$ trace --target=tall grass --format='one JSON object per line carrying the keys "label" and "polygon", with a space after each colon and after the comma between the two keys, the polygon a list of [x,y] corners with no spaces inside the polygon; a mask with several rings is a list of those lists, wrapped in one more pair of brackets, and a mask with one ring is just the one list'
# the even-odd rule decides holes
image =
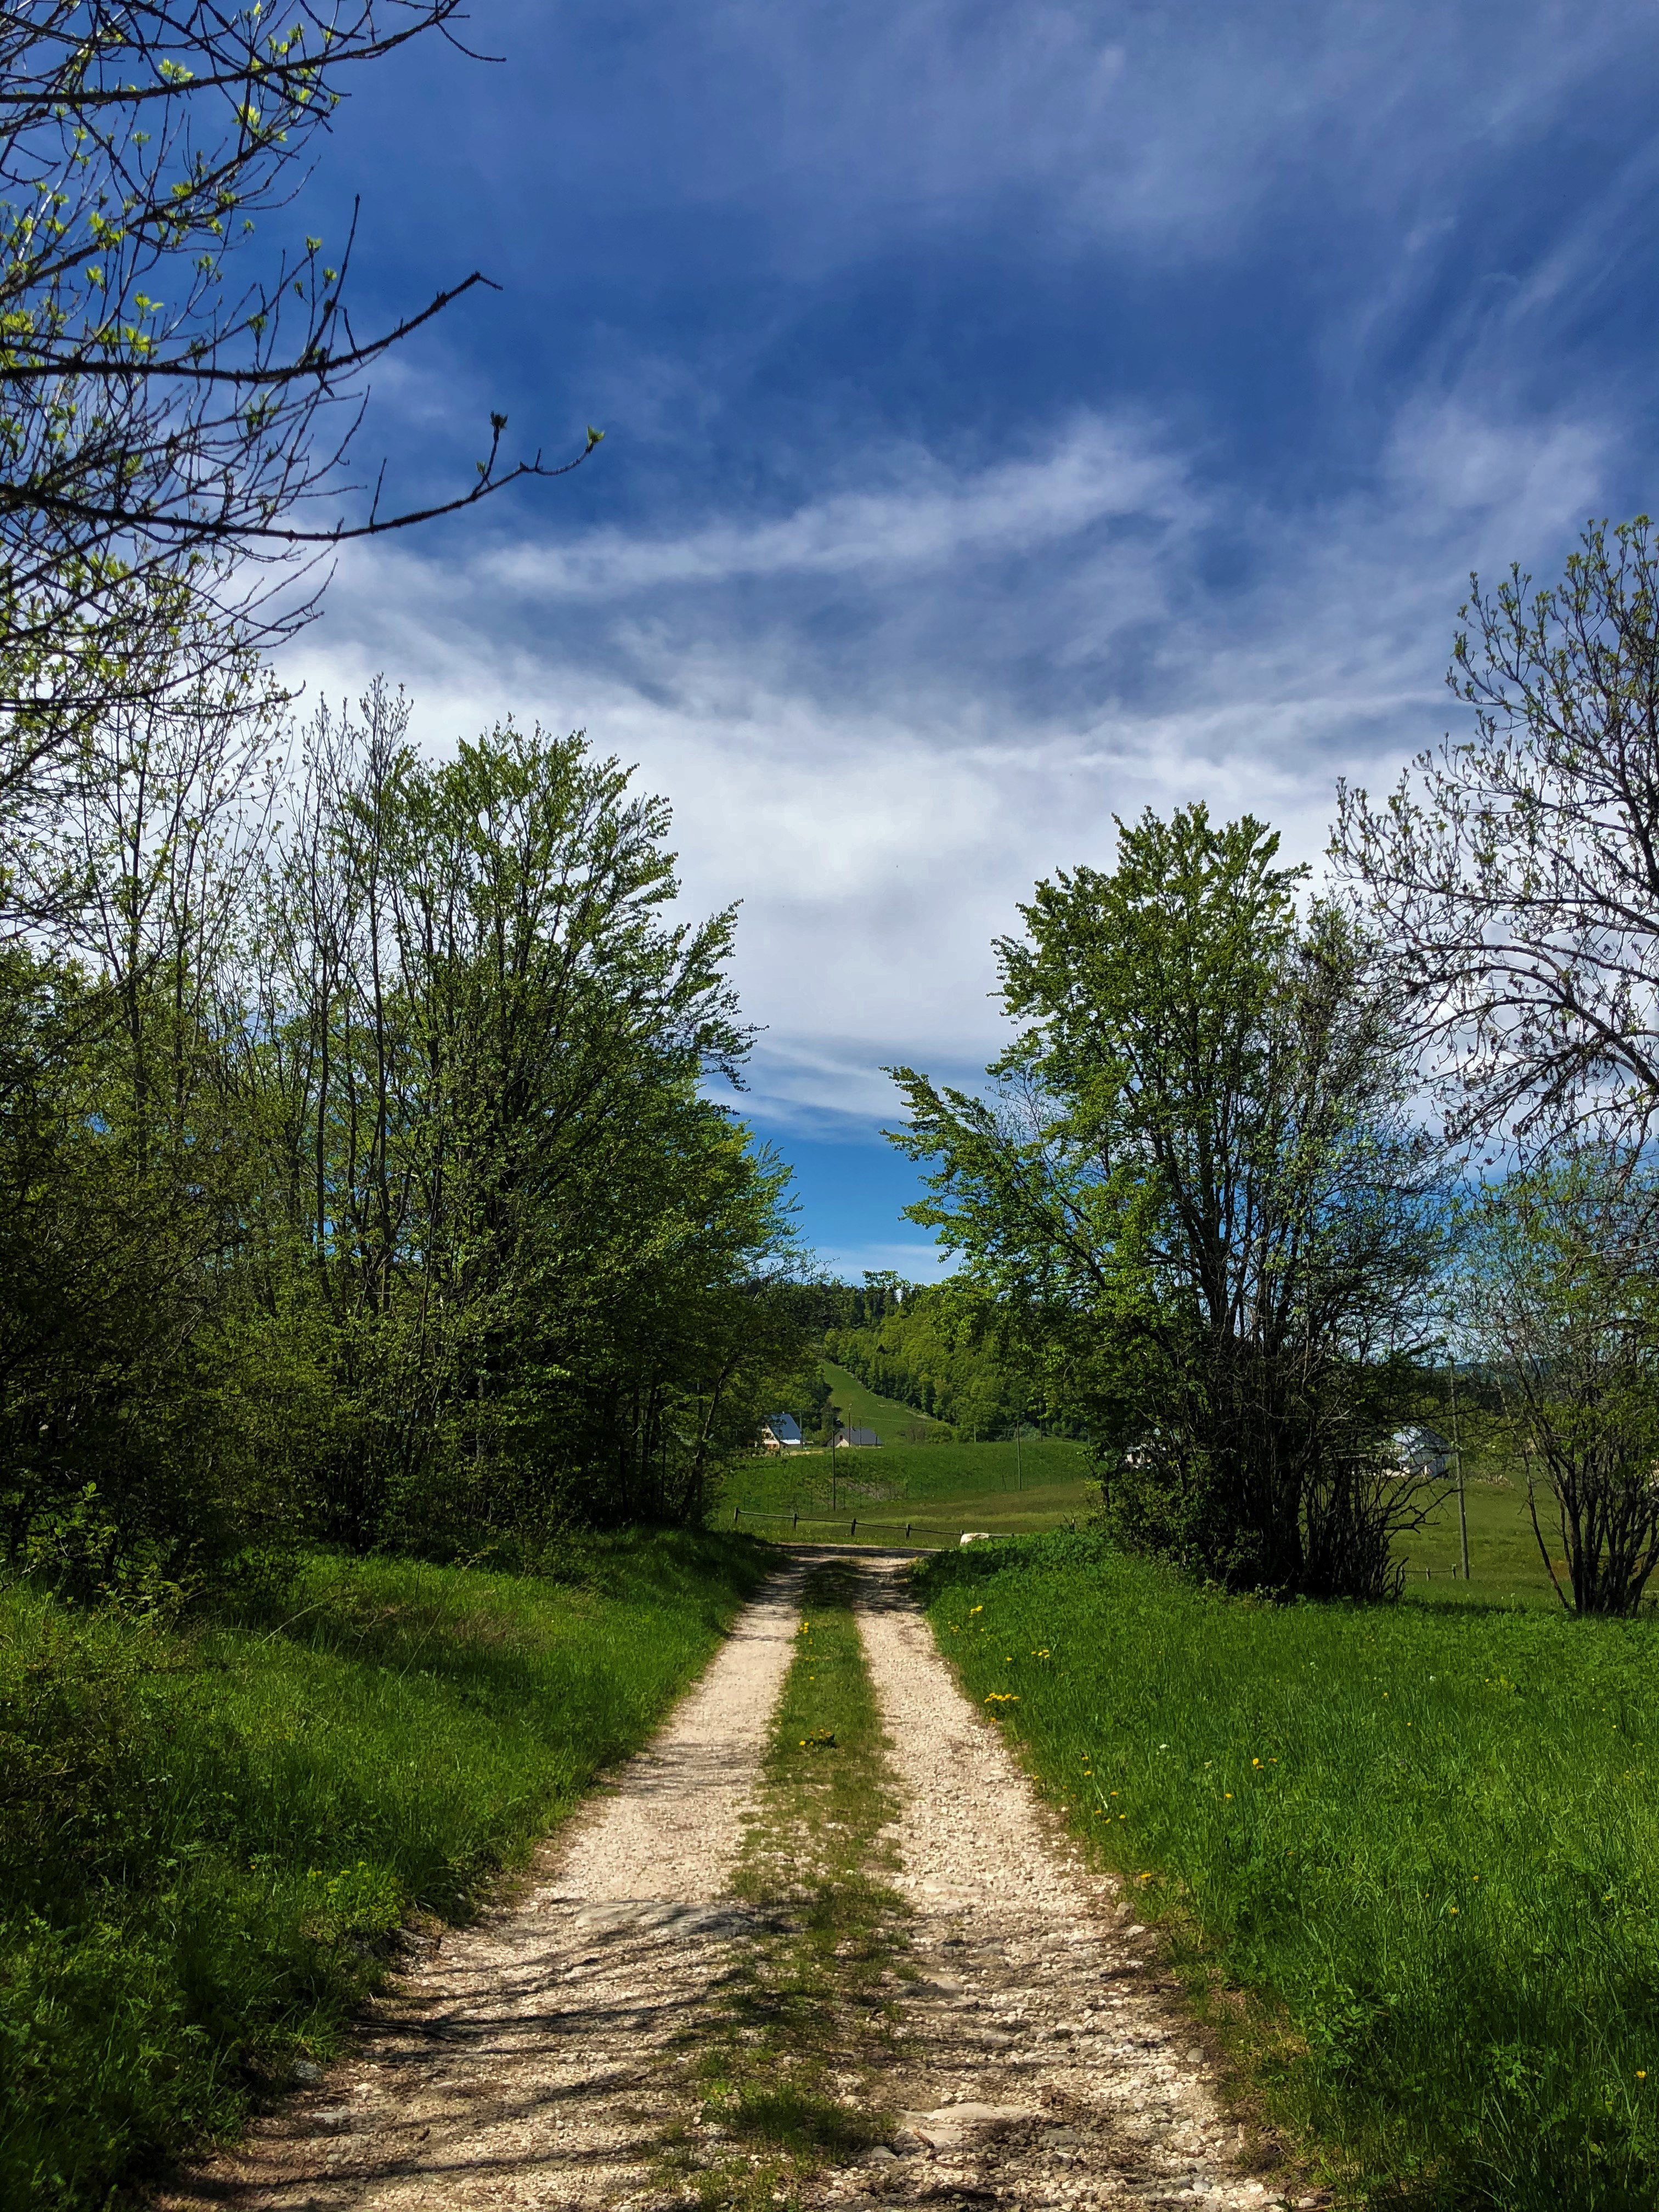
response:
{"label": "tall grass", "polygon": [[[1365,2201],[1553,2212],[1649,2212],[1659,2197],[1659,1808],[1653,1625],[1573,1621],[1538,1608],[1267,1607],[1217,1598],[1063,1534],[928,1563],[922,1575],[939,1640],[1102,1858],[1129,1877],[1144,1917],[1163,1919],[1176,1960],[1231,2032],[1242,2067],[1269,2108]],[[1255,2000],[1231,2005],[1218,1982]]]}
{"label": "tall grass", "polygon": [[594,1545],[567,1583],[384,1560],[313,1559],[265,1614],[179,1632],[70,1613],[22,1588],[0,1595],[0,2203],[90,2206],[183,2146],[225,2132],[305,2054],[324,2057],[337,2046],[351,2008],[382,1974],[394,1930],[411,1913],[461,1916],[484,1876],[516,1859],[572,1806],[601,1766],[633,1749],[708,1655],[731,1612],[763,1572],[759,1548],[738,1540],[659,1534]]}

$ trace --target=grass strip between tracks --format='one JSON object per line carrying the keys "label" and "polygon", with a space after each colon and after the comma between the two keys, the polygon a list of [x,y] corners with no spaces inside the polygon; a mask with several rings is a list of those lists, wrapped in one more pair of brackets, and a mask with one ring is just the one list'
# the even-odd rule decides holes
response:
{"label": "grass strip between tracks", "polygon": [[882,1878],[895,1863],[879,1832],[897,1810],[895,1787],[854,1609],[858,1571],[833,1564],[808,1578],[795,1650],[775,1717],[756,1820],[749,1832],[735,1888],[765,1916],[770,1928],[744,1946],[712,2017],[690,2028],[702,2101],[665,2140],[661,2158],[670,2174],[693,2177],[702,2203],[723,2212],[792,2203],[796,2185],[827,2166],[846,2164],[891,2133],[892,2116],[881,2108],[880,2075],[892,2059],[898,2027],[897,1994],[904,1968],[903,1904]]}

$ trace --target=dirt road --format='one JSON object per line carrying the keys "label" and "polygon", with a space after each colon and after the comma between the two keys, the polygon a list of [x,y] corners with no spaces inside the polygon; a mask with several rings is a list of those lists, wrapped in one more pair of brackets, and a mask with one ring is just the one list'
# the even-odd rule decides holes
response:
{"label": "dirt road", "polygon": [[[661,2208],[698,2201],[695,2183],[667,2173],[655,2154],[671,2116],[684,2114],[698,2030],[756,1928],[752,1912],[728,1894],[775,1703],[791,1657],[805,1561],[769,1583],[659,1737],[547,1848],[528,1885],[470,1929],[447,1934],[372,2012],[356,2053],[164,2202],[171,2211],[458,2212],[458,2207]],[[1201,2049],[1157,1986],[1148,1937],[1038,1805],[997,1733],[963,1697],[891,1559],[866,1560],[860,1624],[903,1801],[896,1831],[911,1956],[922,1978],[905,1989],[896,2067],[882,2085],[882,2103],[905,2108],[890,2142],[812,2182],[799,2202],[811,2205],[1264,2206],[1279,2200],[1232,2163],[1239,2132],[1224,2118]]]}

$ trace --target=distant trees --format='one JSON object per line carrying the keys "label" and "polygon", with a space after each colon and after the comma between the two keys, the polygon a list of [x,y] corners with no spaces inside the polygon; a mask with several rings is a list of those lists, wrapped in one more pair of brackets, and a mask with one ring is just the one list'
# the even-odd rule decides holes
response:
{"label": "distant trees", "polygon": [[976,1295],[965,1282],[903,1285],[901,1297],[896,1279],[892,1303],[862,1322],[830,1328],[824,1340],[827,1353],[879,1395],[914,1407],[939,1423],[950,1424],[959,1437],[988,1440],[1010,1436],[1033,1415],[1030,1394],[1022,1379],[1010,1370],[998,1347],[1003,1317],[995,1303]]}
{"label": "distant trees", "polygon": [[1201,806],[1121,827],[1118,866],[1109,875],[1083,867],[1038,885],[1023,937],[999,942],[1005,1007],[1021,1033],[991,1072],[995,1095],[980,1099],[896,1069],[911,1115],[897,1141],[932,1168],[933,1198],[913,1212],[963,1253],[970,1278],[1025,1319],[1033,1346],[1103,1447],[1105,1511],[1126,1541],[1167,1553],[1232,1586],[1285,1592],[1376,1594],[1392,1586],[1391,1535],[1419,1503],[1388,1463],[1385,1438],[1417,1388],[1413,1362],[1430,1333],[1425,1297],[1437,1256],[1441,1155],[1409,1120],[1413,1068],[1368,946],[1332,905],[1297,913],[1297,872],[1275,866],[1277,840],[1254,819],[1217,827]]}

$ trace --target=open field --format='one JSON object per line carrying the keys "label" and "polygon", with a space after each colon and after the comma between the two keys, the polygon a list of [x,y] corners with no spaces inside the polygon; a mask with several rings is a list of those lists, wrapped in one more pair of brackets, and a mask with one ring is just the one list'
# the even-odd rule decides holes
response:
{"label": "open field", "polygon": [[1659,1626],[1573,1620],[1543,1608],[1470,1602],[1273,1607],[1210,1597],[1085,1538],[1057,1534],[1005,1550],[942,1557],[922,1570],[936,1631],[971,1690],[1010,1729],[1066,1819],[1135,1887],[1142,1912],[1162,1921],[1174,1960],[1238,2062],[1244,2083],[1297,2136],[1329,2148],[1333,2176],[1366,2201],[1535,2212],[1636,2212],[1659,2199],[1659,1938],[1650,1904],[1659,1855],[1652,1686]]}
{"label": "open field", "polygon": [[848,1536],[854,1519],[873,1541],[902,1540],[908,1524],[916,1542],[954,1542],[967,1528],[1018,1534],[1077,1521],[1090,1511],[1093,1495],[1083,1446],[1059,1439],[1030,1438],[1009,1443],[888,1447],[837,1452],[832,1470],[829,1450],[806,1450],[747,1462],[728,1487],[716,1516],[725,1522],[774,1535],[793,1532],[823,1539]]}
{"label": "open field", "polygon": [[18,1588],[0,1595],[0,2203],[102,2207],[110,2189],[182,2144],[234,2130],[252,2101],[336,2046],[350,2008],[380,1978],[398,1924],[412,1912],[463,1917],[481,1880],[514,1860],[573,1807],[600,1768],[634,1749],[714,1649],[723,1625],[761,1575],[758,1548],[732,1539],[661,1535],[594,1542],[573,1559],[569,1582],[317,1556],[260,1617],[170,1633],[110,1614],[79,1616]]}
{"label": "open field", "polygon": [[[829,1450],[805,1450],[746,1462],[728,1489],[715,1517],[766,1535],[792,1530],[814,1538],[848,1537],[854,1520],[872,1541],[902,1540],[907,1524],[915,1543],[954,1543],[966,1528],[1021,1534],[1087,1521],[1095,1502],[1085,1446],[1064,1439],[1033,1438],[1014,1443],[903,1445],[836,1454],[833,1504]],[[1423,1528],[1406,1538],[1399,1550],[1407,1568],[1406,1596],[1557,1606],[1528,1520],[1524,1492],[1504,1483],[1471,1480],[1466,1489],[1472,1577],[1467,1592],[1456,1577],[1460,1557],[1456,1499],[1448,1494]]]}
{"label": "open field", "polygon": [[[1503,1482],[1470,1480],[1466,1488],[1470,1556],[1470,1578],[1467,1594],[1469,1601],[1559,1605],[1542,1564],[1528,1515],[1525,1490]],[[1463,1596],[1464,1586],[1456,1578],[1460,1560],[1457,1504],[1455,1496],[1447,1498],[1423,1528],[1405,1540],[1399,1551],[1407,1565],[1407,1595]],[[1540,1517],[1547,1534],[1550,1528],[1547,1500],[1540,1499]]]}
{"label": "open field", "polygon": [[933,1435],[948,1433],[948,1426],[914,1407],[877,1395],[845,1368],[826,1359],[821,1363],[821,1375],[830,1389],[832,1400],[848,1426],[856,1424],[871,1427],[881,1437],[883,1447],[927,1443]]}

